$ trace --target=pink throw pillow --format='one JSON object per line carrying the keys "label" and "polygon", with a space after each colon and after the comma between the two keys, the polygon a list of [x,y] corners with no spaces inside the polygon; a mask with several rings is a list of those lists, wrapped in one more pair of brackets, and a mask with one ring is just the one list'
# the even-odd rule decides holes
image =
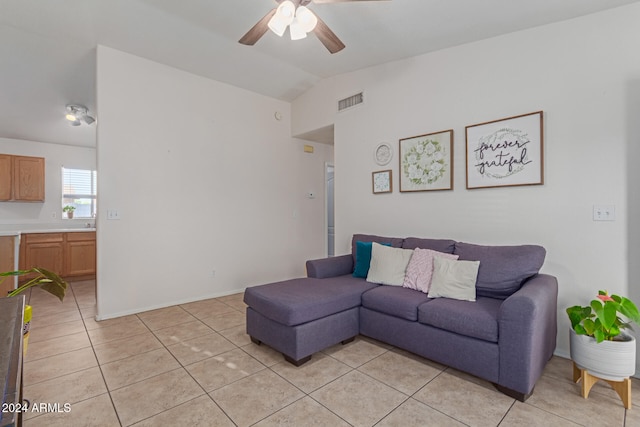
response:
{"label": "pink throw pillow", "polygon": [[403,287],[428,293],[431,284],[434,267],[433,261],[436,256],[452,260],[457,260],[459,256],[440,252],[429,249],[424,249],[416,248],[407,267]]}

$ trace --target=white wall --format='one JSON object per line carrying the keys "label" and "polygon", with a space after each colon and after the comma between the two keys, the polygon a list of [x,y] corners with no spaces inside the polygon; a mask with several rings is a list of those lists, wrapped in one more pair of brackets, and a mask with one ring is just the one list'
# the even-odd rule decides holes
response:
{"label": "white wall", "polygon": [[[628,225],[638,218],[637,183],[634,206],[635,217],[630,217],[629,186],[632,178],[638,179],[637,166],[639,160],[637,115],[640,98],[637,88],[640,80],[640,4],[579,18],[358,71],[322,82],[294,102],[294,133],[299,134],[328,125],[330,115],[335,123],[336,211],[336,253],[346,253],[352,233],[449,238],[481,244],[542,244],[548,251],[543,271],[558,276],[560,290],[557,354],[568,356],[568,322],[563,309],[577,303],[585,304],[601,289],[627,295],[640,294],[637,274],[630,277],[631,264],[637,264],[639,229]],[[540,110],[545,111],[545,184],[541,186],[465,190],[465,126]],[[454,191],[398,193],[398,139],[454,128]],[[373,162],[372,150],[382,141],[391,142],[396,151],[391,167],[394,175],[394,193],[387,195],[371,195],[371,171],[382,169]],[[364,89],[365,105],[343,114],[334,114],[336,99]],[[592,222],[593,204],[616,205],[616,222]],[[629,249],[635,248],[635,259],[629,260]]]}
{"label": "white wall", "polygon": [[[324,163],[332,158],[332,147],[316,144],[314,154],[303,153],[303,141],[290,138],[290,104],[207,79],[102,46],[97,47],[97,100],[100,119],[97,136],[97,154],[100,177],[98,191],[98,271],[97,296],[98,318],[106,318],[241,291],[247,286],[305,275],[304,261],[324,255]],[[121,220],[107,220],[107,210],[118,210]],[[314,191],[318,196],[314,199],[305,198],[306,191]],[[281,122],[274,118],[276,110],[282,114]]]}
{"label": "white wall", "polygon": [[96,169],[96,150],[92,148],[81,147],[14,139],[0,138],[0,153],[7,154],[40,157],[45,157],[45,203],[17,202],[0,202],[0,231],[25,231],[37,229],[51,229],[83,227],[88,222],[93,223],[93,220],[81,219],[68,220],[62,213],[62,181],[61,168]]}

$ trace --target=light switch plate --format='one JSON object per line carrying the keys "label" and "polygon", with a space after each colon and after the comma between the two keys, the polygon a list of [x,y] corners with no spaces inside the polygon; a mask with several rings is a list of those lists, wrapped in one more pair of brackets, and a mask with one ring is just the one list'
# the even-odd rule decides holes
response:
{"label": "light switch plate", "polygon": [[110,220],[120,220],[120,215],[118,211],[119,210],[111,209],[107,211],[107,219]]}
{"label": "light switch plate", "polygon": [[615,221],[615,205],[593,205],[593,221]]}

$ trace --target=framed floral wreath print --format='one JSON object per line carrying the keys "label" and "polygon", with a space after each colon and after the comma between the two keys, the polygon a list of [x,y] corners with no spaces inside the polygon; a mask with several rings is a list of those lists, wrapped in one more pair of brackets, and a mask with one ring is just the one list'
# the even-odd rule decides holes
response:
{"label": "framed floral wreath print", "polygon": [[400,174],[400,192],[408,192],[442,190],[453,190],[453,130],[448,130],[402,139],[399,142]]}

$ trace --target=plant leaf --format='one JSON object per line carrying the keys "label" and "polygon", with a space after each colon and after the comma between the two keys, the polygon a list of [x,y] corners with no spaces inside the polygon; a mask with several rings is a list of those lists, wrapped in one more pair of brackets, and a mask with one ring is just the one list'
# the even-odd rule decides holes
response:
{"label": "plant leaf", "polygon": [[594,333],[594,338],[596,339],[597,343],[602,343],[600,342],[604,341],[604,333],[601,331],[603,330],[596,330]]}
{"label": "plant leaf", "polygon": [[617,319],[617,313],[618,309],[617,308],[618,304],[610,301],[607,301],[604,305],[602,312],[602,316],[601,321],[605,329],[610,330],[614,325]]}
{"label": "plant leaf", "polygon": [[620,334],[620,328],[617,326],[619,325],[614,324],[609,331],[607,335],[608,335],[607,339],[611,340],[612,339]]}
{"label": "plant leaf", "polygon": [[594,321],[590,319],[585,319],[583,322],[584,331],[585,330],[587,335],[592,336],[593,336],[596,329],[596,325]]}
{"label": "plant leaf", "polygon": [[630,300],[626,298],[622,298],[619,305],[619,310],[622,314],[635,323],[640,325],[640,313],[638,309],[634,303]]}
{"label": "plant leaf", "polygon": [[574,327],[574,331],[579,335],[589,335],[583,326],[578,324]]}
{"label": "plant leaf", "polygon": [[0,276],[18,276],[33,273],[37,273],[38,275],[16,289],[9,292],[7,296],[14,296],[19,294],[32,287],[37,286],[50,293],[63,301],[68,285],[60,276],[46,269],[36,267],[28,270],[21,270],[4,273],[0,273]]}
{"label": "plant leaf", "polygon": [[570,320],[572,326],[575,330],[576,325],[577,325],[585,318],[582,314],[582,307],[577,305],[576,306],[570,307],[566,309],[566,311]]}

